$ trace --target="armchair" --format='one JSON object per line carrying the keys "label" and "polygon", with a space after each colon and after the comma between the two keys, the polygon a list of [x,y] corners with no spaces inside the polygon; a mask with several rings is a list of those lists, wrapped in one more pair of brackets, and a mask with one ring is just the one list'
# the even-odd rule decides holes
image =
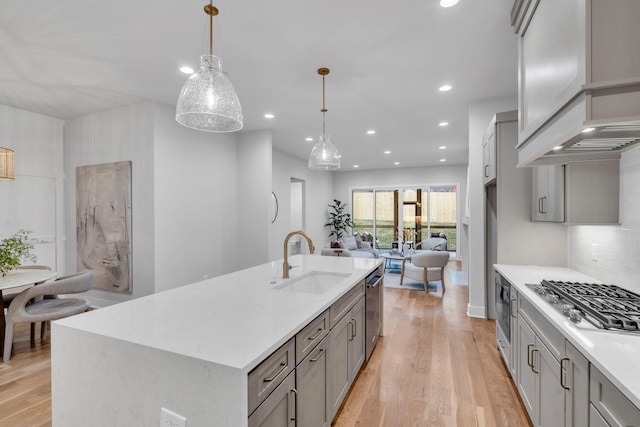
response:
{"label": "armchair", "polygon": [[445,291],[444,269],[449,260],[449,252],[445,251],[420,251],[412,256],[410,263],[403,261],[400,282],[401,286],[405,276],[416,280],[423,281],[425,292],[428,292],[428,281],[441,281],[443,295]]}

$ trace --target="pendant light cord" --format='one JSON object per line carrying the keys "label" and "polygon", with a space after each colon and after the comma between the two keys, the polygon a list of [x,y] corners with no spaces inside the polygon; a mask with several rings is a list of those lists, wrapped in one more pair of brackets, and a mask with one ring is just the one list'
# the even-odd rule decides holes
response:
{"label": "pendant light cord", "polygon": [[212,1],[213,0],[210,0],[210,3],[204,7],[204,11],[209,15],[210,23],[209,49],[210,56],[211,55],[213,55],[213,16],[217,16],[219,12],[217,8],[213,6]]}
{"label": "pendant light cord", "polygon": [[330,70],[327,68],[322,68],[318,69],[318,74],[322,75],[322,97],[323,107],[321,111],[323,114],[323,119],[322,134],[324,135],[326,134],[325,129],[325,114],[327,111],[325,104],[325,76],[329,74]]}

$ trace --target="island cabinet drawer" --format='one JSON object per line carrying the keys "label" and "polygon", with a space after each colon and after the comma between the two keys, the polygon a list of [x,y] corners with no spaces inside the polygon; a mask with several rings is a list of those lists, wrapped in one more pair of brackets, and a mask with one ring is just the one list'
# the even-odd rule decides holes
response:
{"label": "island cabinet drawer", "polygon": [[287,376],[295,367],[295,339],[292,338],[251,371],[248,375],[248,410],[250,415],[256,409]]}
{"label": "island cabinet drawer", "polygon": [[328,334],[329,330],[329,310],[326,310],[303,329],[295,336],[296,356],[296,365],[300,363]]}
{"label": "island cabinet drawer", "polygon": [[330,307],[330,328],[333,328],[340,320],[345,315],[346,315],[355,304],[365,293],[365,281],[363,280],[348,292]]}
{"label": "island cabinet drawer", "polygon": [[519,300],[519,313],[523,315],[538,337],[540,337],[552,355],[559,361],[565,355],[565,336],[549,321],[548,321],[532,303],[522,296]]}
{"label": "island cabinet drawer", "polygon": [[[619,427],[640,427],[640,410],[619,391],[598,369],[591,365],[590,368],[590,402],[607,424],[611,426]],[[600,425],[595,423],[589,425]]]}

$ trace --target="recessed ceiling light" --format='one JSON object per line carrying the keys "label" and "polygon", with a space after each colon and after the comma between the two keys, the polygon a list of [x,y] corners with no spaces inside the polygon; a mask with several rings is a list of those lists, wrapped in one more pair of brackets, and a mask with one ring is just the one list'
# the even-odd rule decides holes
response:
{"label": "recessed ceiling light", "polygon": [[399,162],[394,162],[394,165],[398,165],[401,163]]}
{"label": "recessed ceiling light", "polygon": [[376,133],[376,131],[374,130],[367,130],[367,134],[372,135]]}
{"label": "recessed ceiling light", "polygon": [[193,74],[194,72],[194,70],[190,67],[186,66],[184,66],[180,68],[180,71],[186,74]]}
{"label": "recessed ceiling light", "polygon": [[264,113],[264,118],[271,119],[275,118],[274,117],[274,115],[270,113],[266,113],[265,115]]}
{"label": "recessed ceiling light", "polygon": [[582,130],[582,133],[587,133],[591,132],[595,130],[595,128],[591,127],[589,127]]}
{"label": "recessed ceiling light", "polygon": [[441,126],[442,127],[450,125],[449,124],[449,123],[445,121],[441,122],[440,121],[439,126]]}
{"label": "recessed ceiling light", "polygon": [[391,151],[390,150],[386,150],[385,152],[384,150],[384,154],[391,154]]}
{"label": "recessed ceiling light", "polygon": [[440,146],[439,148],[440,150],[444,150],[448,147],[444,146]]}
{"label": "recessed ceiling light", "polygon": [[444,159],[440,159],[440,162],[446,162],[446,159],[442,158]]}
{"label": "recessed ceiling light", "polygon": [[353,165],[354,168],[359,168],[359,165],[355,164],[357,165]]}
{"label": "recessed ceiling light", "polygon": [[460,1],[458,0],[440,0],[440,6],[444,8],[445,8],[451,7],[455,5]]}
{"label": "recessed ceiling light", "polygon": [[452,88],[452,86],[448,84],[446,84],[442,86],[438,89],[442,92],[446,92],[451,90]]}
{"label": "recessed ceiling light", "polygon": [[552,150],[556,151],[560,150],[564,147],[560,146],[556,146],[552,148],[554,149]]}
{"label": "recessed ceiling light", "polygon": [[305,142],[306,141],[310,142],[314,140],[313,139],[312,137],[309,137],[305,138]]}

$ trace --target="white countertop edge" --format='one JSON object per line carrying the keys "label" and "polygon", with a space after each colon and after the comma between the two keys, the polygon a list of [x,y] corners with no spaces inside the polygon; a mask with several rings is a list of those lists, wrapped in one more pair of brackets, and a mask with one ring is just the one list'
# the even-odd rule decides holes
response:
{"label": "white countertop edge", "polygon": [[[612,331],[588,330],[578,328],[532,290],[524,285],[528,283],[538,283],[544,279],[578,281],[582,282],[599,283],[603,282],[571,269],[564,267],[554,267],[531,265],[517,265],[495,264],[495,269],[515,287],[517,291],[537,308],[545,318],[551,322],[564,336],[568,340],[637,407],[640,408],[640,335]],[[630,347],[635,351],[629,353],[617,351]]]}

